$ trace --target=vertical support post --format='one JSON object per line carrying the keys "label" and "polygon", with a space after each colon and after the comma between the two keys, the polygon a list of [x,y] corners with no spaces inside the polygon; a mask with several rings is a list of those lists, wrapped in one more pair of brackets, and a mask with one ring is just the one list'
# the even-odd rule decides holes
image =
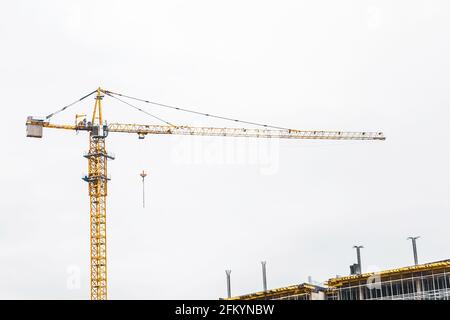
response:
{"label": "vertical support post", "polygon": [[262,269],[263,288],[263,291],[266,292],[267,290],[267,286],[266,269],[266,261],[261,261]]}
{"label": "vertical support post", "polygon": [[413,237],[408,237],[407,240],[411,240],[412,242],[413,251],[414,261],[415,265],[418,265],[418,258],[417,251],[416,240],[420,238],[420,236],[417,236]]}
{"label": "vertical support post", "polygon": [[359,271],[358,269],[358,274],[362,274],[362,267],[361,256],[360,249],[365,247],[361,246],[363,245],[356,245],[352,248],[355,248],[357,253],[357,260]]}
{"label": "vertical support post", "polygon": [[225,270],[227,279],[227,297],[230,298],[231,298],[231,280],[230,276],[231,274],[231,270]]}
{"label": "vertical support post", "polygon": [[366,285],[365,283],[364,285],[364,281],[362,285],[359,281],[358,283],[359,295],[359,300],[365,300],[364,295],[364,289]]}

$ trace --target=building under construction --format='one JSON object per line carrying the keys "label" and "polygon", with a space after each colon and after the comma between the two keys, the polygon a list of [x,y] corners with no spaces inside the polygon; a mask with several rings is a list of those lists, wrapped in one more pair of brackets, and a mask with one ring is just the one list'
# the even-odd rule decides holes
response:
{"label": "building under construction", "polygon": [[348,276],[329,279],[323,286],[319,286],[305,283],[303,284],[258,292],[241,296],[231,297],[230,300],[450,300],[450,259],[441,261],[387,270],[376,272],[360,274],[355,274]]}
{"label": "building under construction", "polygon": [[303,284],[295,285],[253,293],[245,295],[228,298],[227,300],[325,300],[325,289],[326,288],[310,284],[304,283]]}

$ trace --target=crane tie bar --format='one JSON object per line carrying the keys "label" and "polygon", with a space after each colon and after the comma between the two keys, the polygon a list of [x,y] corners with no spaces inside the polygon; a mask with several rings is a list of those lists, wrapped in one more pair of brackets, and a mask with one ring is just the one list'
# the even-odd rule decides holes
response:
{"label": "crane tie bar", "polygon": [[68,105],[67,105],[60,109],[46,116],[46,118],[47,120],[54,116],[55,115],[63,111],[72,106],[88,97],[97,92],[97,90],[95,90],[90,93],[84,96]]}
{"label": "crane tie bar", "polygon": [[180,111],[191,113],[208,117],[220,119],[234,122],[248,124],[267,128],[271,128],[285,130],[291,130],[287,128],[258,123],[235,119],[207,113],[204,113],[179,107],[169,105],[160,103],[139,98],[134,97],[119,93],[111,92],[113,91],[103,90],[104,93],[110,95],[115,95],[134,100],[166,108],[168,108]]}
{"label": "crane tie bar", "polygon": [[162,122],[171,126],[175,126],[169,122],[150,113],[134,105],[130,104],[130,103],[119,98],[111,94],[107,91],[104,91],[105,94],[127,105],[133,108],[150,116]]}

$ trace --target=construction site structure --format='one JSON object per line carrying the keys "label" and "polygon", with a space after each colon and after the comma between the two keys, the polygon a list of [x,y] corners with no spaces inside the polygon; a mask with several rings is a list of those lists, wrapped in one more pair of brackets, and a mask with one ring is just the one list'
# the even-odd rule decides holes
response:
{"label": "construction site structure", "polygon": [[[219,116],[167,105],[133,97],[98,88],[74,102],[50,114],[44,119],[28,117],[26,122],[27,132],[27,137],[43,138],[43,128],[70,130],[77,132],[87,132],[89,136],[89,151],[84,155],[88,160],[88,174],[82,178],[89,184],[90,208],[90,277],[91,299],[107,300],[107,229],[106,198],[108,194],[107,186],[109,179],[107,167],[108,160],[113,160],[114,156],[107,152],[105,141],[110,133],[130,133],[135,134],[142,140],[147,134],[162,135],[218,136],[229,137],[268,138],[291,139],[336,140],[386,140],[382,132],[355,132],[312,130],[297,130],[278,127]],[[212,118],[253,125],[262,128],[234,128],[212,127],[199,127],[174,125],[121,98],[132,100],[178,111],[187,112]],[[108,123],[104,118],[103,114],[102,101],[105,96],[113,98],[165,124],[136,124]],[[82,115],[75,115],[75,124],[59,124],[51,123],[48,119],[96,93],[94,108],[90,122]]]}
{"label": "construction site structure", "polygon": [[325,291],[323,287],[310,284],[306,283],[302,283],[302,284],[272,289],[244,295],[232,297],[224,300],[324,300]]}
{"label": "construction site structure", "polygon": [[450,300],[450,259],[446,260],[404,267],[341,277],[332,278],[320,286],[306,283],[243,295],[229,298],[232,300]]}

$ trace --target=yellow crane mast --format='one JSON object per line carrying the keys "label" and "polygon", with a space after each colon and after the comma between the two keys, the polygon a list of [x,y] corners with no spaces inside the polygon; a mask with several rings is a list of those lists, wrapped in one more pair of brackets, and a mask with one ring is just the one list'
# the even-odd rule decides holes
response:
{"label": "yellow crane mast", "polygon": [[[26,122],[27,130],[27,137],[43,138],[43,128],[48,128],[81,131],[87,131],[89,135],[89,151],[84,155],[88,160],[88,173],[83,179],[89,184],[90,208],[90,299],[95,300],[107,300],[107,248],[106,225],[106,203],[108,178],[107,161],[115,158],[106,151],[105,140],[110,132],[125,133],[135,133],[142,139],[148,134],[165,134],[203,136],[218,136],[264,138],[346,140],[385,140],[383,133],[379,132],[314,131],[296,130],[276,127],[221,117],[180,108],[165,105],[131,97],[98,88],[98,89],[56,112],[47,116],[45,120],[28,117]],[[190,112],[212,117],[255,125],[263,126],[263,129],[249,128],[228,128],[179,126],[173,125],[153,115],[122,100],[118,96],[124,97],[178,110]],[[108,124],[103,120],[102,107],[102,99],[106,95],[119,100],[166,123],[165,125],[145,124],[126,124],[114,123]],[[75,125],[49,123],[49,119],[55,114],[63,111],[96,92],[95,103],[91,122],[77,120],[81,117],[76,115]]]}

